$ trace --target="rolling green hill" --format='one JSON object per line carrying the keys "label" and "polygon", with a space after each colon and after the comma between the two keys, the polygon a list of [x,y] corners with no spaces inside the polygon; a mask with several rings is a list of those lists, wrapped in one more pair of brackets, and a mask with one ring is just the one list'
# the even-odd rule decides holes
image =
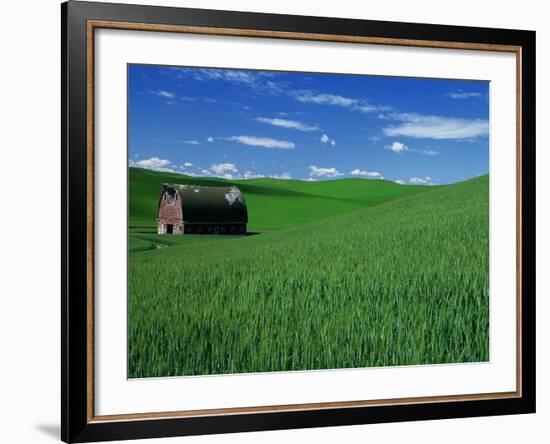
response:
{"label": "rolling green hill", "polygon": [[129,205],[130,227],[156,227],[156,210],[163,183],[172,183],[214,185],[237,185],[244,194],[247,204],[249,215],[248,231],[263,232],[307,223],[379,204],[386,201],[428,190],[427,186],[405,186],[382,180],[350,179],[316,182],[274,179],[228,180],[209,178],[198,178],[176,174],[156,172],[142,169],[130,168],[129,175]]}
{"label": "rolling green hill", "polygon": [[[256,236],[161,236],[153,234],[154,216],[161,182],[194,181],[198,179],[136,170],[130,170],[130,193],[131,249],[129,267],[129,377],[149,377],[403,365],[488,361],[489,357],[488,240],[488,176],[453,185],[429,188],[405,187],[382,181],[346,180],[313,183],[268,180],[232,181],[242,189],[249,205],[250,230],[264,232]],[[205,183],[215,183],[214,179],[199,179]]]}

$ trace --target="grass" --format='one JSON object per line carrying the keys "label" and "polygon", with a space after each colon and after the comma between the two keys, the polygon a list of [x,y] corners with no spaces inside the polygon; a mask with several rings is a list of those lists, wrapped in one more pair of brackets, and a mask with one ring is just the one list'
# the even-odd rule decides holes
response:
{"label": "grass", "polygon": [[[131,183],[130,225],[129,306],[129,369],[131,378],[192,375],[488,361],[489,357],[488,242],[488,176],[450,186],[427,188],[405,187],[380,181],[348,180],[312,183],[267,180],[238,183],[248,202],[251,225],[263,234],[255,236],[159,236],[154,233],[154,220],[146,215],[144,202],[159,199],[158,180],[174,181],[165,175],[131,170],[140,180]],[[314,207],[324,205],[313,215],[284,213],[294,208]],[[286,215],[272,222],[254,217],[262,211]]]}
{"label": "grass", "polygon": [[222,179],[189,177],[178,174],[160,173],[131,167],[129,177],[130,188],[129,200],[130,226],[134,228],[156,227],[156,213],[162,182],[213,185],[237,185],[244,194],[248,206],[249,220],[248,231],[263,232],[305,224],[324,218],[354,211],[390,200],[424,191],[430,188],[425,186],[402,186],[392,182],[360,179],[347,179],[323,182],[311,182],[292,180],[260,179],[227,181]]}

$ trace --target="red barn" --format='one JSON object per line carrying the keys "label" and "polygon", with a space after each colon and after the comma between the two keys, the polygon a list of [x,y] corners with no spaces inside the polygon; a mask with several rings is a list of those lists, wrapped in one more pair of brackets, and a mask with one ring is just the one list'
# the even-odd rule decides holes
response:
{"label": "red barn", "polygon": [[169,184],[164,184],[162,193],[159,200],[157,216],[158,234],[245,234],[248,220],[247,206],[243,195],[237,186],[208,186]]}

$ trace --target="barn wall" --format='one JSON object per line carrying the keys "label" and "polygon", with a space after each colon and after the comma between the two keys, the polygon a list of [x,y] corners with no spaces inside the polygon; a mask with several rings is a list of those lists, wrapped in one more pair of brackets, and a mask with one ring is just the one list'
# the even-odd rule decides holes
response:
{"label": "barn wall", "polygon": [[184,233],[193,234],[222,234],[231,235],[246,234],[246,223],[220,224],[202,224],[194,223],[192,224],[184,224],[183,231]]}
{"label": "barn wall", "polygon": [[161,198],[159,205],[158,216],[157,221],[162,224],[182,225],[182,209],[180,199],[178,194],[176,193],[174,197],[165,192]]}

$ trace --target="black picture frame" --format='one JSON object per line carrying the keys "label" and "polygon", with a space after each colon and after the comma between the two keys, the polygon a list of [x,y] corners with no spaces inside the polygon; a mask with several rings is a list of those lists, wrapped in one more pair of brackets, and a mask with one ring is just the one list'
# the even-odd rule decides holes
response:
{"label": "black picture frame", "polygon": [[[527,31],[300,16],[70,1],[61,5],[62,102],[62,216],[62,310],[61,439],[66,442],[83,442],[300,428],[529,413],[535,412],[535,89],[535,32]],[[90,403],[88,377],[91,371],[88,355],[90,324],[87,296],[89,282],[87,225],[89,217],[87,176],[89,165],[87,158],[88,131],[87,82],[87,24],[89,20],[170,25],[180,25],[340,36],[366,36],[375,38],[517,46],[521,49],[521,147],[521,234],[521,273],[520,364],[521,395],[511,398],[432,402],[260,413],[243,413],[224,415],[107,421],[95,421],[89,414]]]}

